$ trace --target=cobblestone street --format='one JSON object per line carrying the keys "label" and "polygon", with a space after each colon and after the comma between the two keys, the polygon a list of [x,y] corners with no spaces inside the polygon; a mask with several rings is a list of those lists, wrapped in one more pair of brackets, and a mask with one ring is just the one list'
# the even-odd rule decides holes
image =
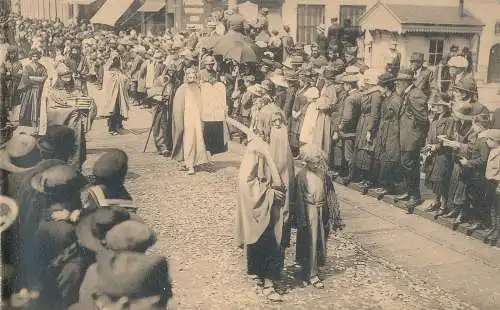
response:
{"label": "cobblestone street", "polygon": [[[473,258],[464,259],[482,264],[476,253],[484,254],[495,262],[480,270],[479,280],[483,274],[495,279],[487,283],[494,292],[499,286],[493,272],[499,273],[499,251],[495,248],[488,248],[476,240],[470,240],[427,220],[413,216],[409,217],[381,202],[364,205],[358,193],[336,186],[343,202],[342,209],[347,227],[346,231],[335,236],[329,241],[328,260],[323,270],[325,289],[318,290],[311,287],[301,288],[295,277],[296,271],[293,267],[295,250],[293,245],[287,252],[286,268],[281,289],[285,292],[284,302],[278,305],[268,303],[264,297],[256,295],[252,282],[244,276],[243,252],[235,246],[233,236],[237,193],[236,182],[240,159],[245,148],[238,144],[230,143],[230,152],[213,157],[215,164],[206,166],[193,177],[179,171],[176,163],[155,153],[151,142],[146,153],[142,152],[151,120],[150,111],[134,109],[126,126],[124,135],[113,136],[107,135],[104,120],[97,120],[88,137],[89,157],[85,167],[90,168],[97,156],[108,148],[120,147],[129,154],[129,170],[127,186],[140,208],[140,215],[157,231],[158,241],[151,251],[168,256],[174,288],[173,309],[325,309],[499,309],[498,291],[491,295],[488,290],[476,296],[490,296],[492,300],[478,301],[469,289],[475,287],[473,282],[455,290],[445,284],[458,283],[451,273],[434,279],[426,265],[419,269],[412,268],[421,256],[431,257],[443,264],[454,258],[453,253],[438,257],[440,248],[431,252],[416,238],[423,232],[437,232],[440,238],[462,238],[466,244],[455,244]],[[413,220],[414,230],[407,236],[391,227],[389,221],[398,221],[398,216],[404,218],[402,226]],[[386,221],[363,211],[363,206],[375,213],[389,208]],[[99,96],[91,86],[91,91],[98,101]],[[413,259],[404,256],[408,251]],[[385,239],[392,242],[378,242]]]}

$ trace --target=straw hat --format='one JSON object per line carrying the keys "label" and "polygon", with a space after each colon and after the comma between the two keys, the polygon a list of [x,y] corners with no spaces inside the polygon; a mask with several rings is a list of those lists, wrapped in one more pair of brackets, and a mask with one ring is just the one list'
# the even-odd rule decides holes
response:
{"label": "straw hat", "polygon": [[466,58],[462,56],[452,56],[448,62],[448,66],[450,67],[463,68],[467,68],[469,64]]}
{"label": "straw hat", "polygon": [[22,133],[14,135],[3,150],[0,151],[0,169],[13,173],[25,171],[35,166],[41,159],[40,151],[37,145],[37,141],[33,136]]}

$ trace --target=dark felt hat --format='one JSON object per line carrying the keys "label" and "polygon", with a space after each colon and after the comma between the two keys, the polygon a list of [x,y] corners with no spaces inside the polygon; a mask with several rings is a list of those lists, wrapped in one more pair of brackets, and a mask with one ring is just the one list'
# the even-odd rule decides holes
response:
{"label": "dark felt hat", "polygon": [[97,178],[103,179],[110,180],[118,178],[121,180],[123,179],[126,173],[128,166],[128,158],[127,154],[123,151],[119,149],[112,149],[102,155],[98,159],[94,164],[93,169],[93,175]]}
{"label": "dark felt hat", "polygon": [[62,125],[52,125],[48,127],[45,135],[39,138],[38,145],[41,151],[51,154],[61,153],[65,153],[70,154],[73,149],[75,142],[75,135],[74,131],[70,128],[66,126]]}
{"label": "dark felt hat", "polygon": [[457,104],[453,106],[452,110],[454,115],[458,118],[462,120],[468,121],[472,121],[475,117],[483,113],[483,109],[481,109],[485,107],[479,104],[473,104],[466,102],[463,103]]}

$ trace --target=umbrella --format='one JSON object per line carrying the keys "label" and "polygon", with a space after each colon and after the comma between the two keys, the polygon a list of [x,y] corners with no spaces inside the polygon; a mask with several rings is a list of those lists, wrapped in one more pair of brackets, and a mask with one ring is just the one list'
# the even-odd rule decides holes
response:
{"label": "umbrella", "polygon": [[225,58],[231,59],[239,63],[258,62],[262,55],[261,49],[249,38],[240,33],[234,31],[230,31],[225,35],[215,44],[214,49],[214,53],[222,56]]}

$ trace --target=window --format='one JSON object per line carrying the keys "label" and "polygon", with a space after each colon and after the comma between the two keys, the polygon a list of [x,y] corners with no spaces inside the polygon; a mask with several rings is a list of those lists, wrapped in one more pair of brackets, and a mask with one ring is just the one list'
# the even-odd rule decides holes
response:
{"label": "window", "polygon": [[429,53],[429,59],[428,64],[432,66],[439,64],[443,57],[443,50],[444,40],[440,39],[432,39],[430,40]]}
{"label": "window", "polygon": [[496,22],[495,27],[495,35],[500,35],[500,22]]}
{"label": "window", "polygon": [[316,27],[321,24],[325,22],[325,5],[298,5],[297,12],[297,42],[309,44],[315,41]]}
{"label": "window", "polygon": [[345,24],[345,20],[347,19],[351,21],[351,25],[355,27],[359,27],[359,21],[360,17],[364,14],[366,10],[366,6],[344,5],[340,5],[340,14],[339,19],[342,26]]}

